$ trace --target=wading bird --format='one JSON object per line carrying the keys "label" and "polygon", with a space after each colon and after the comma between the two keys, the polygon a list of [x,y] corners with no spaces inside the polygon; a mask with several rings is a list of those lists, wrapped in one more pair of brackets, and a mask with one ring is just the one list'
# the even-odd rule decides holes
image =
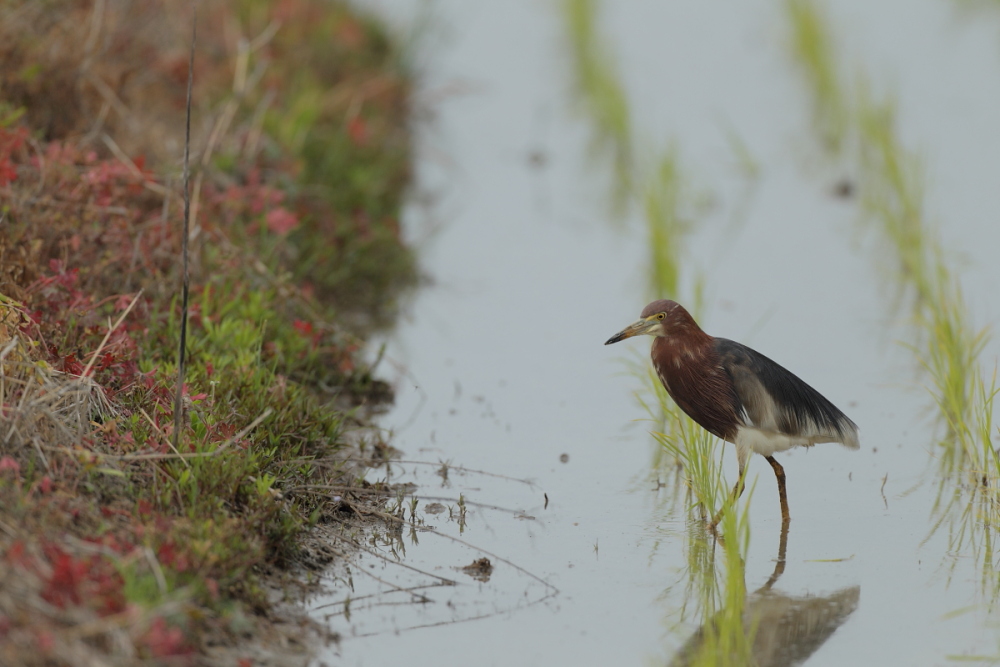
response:
{"label": "wading bird", "polygon": [[857,425],[822,395],[789,371],[763,355],[739,343],[707,335],[683,307],[671,300],[657,300],[645,306],[638,321],[608,339],[606,346],[637,335],[654,335],[651,353],[653,366],[666,390],[677,405],[697,423],[714,435],[736,445],[740,476],[733,491],[734,499],[742,494],[745,470],[751,451],[763,455],[776,474],[783,524],[789,521],[784,469],[772,455],[797,446],[811,446],[818,443],[837,442],[851,449],[859,449]]}

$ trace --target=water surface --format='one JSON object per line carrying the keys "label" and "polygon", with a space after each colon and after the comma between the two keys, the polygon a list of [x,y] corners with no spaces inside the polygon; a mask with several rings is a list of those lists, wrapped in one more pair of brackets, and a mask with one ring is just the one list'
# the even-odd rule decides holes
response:
{"label": "water surface", "polygon": [[[433,284],[421,290],[404,321],[388,341],[398,401],[383,423],[406,460],[450,463],[514,479],[452,471],[444,481],[433,465],[402,464],[392,471],[457,513],[457,498],[497,508],[468,505],[464,527],[444,513],[417,513],[427,525],[477,548],[406,528],[397,537],[394,554],[423,575],[369,556],[359,565],[383,581],[354,572],[349,619],[341,613],[347,592],[341,585],[313,604],[344,641],[329,656],[338,664],[375,665],[411,662],[445,665],[656,664],[669,663],[698,629],[698,618],[684,618],[688,542],[683,503],[671,503],[672,484],[659,487],[648,478],[653,446],[633,393],[644,390],[625,362],[646,355],[649,341],[635,340],[604,348],[602,341],[636,318],[647,300],[645,236],[638,215],[616,226],[609,219],[607,161],[590,150],[591,127],[575,106],[564,26],[556,3],[371,0],[368,4],[405,30],[420,22],[421,100],[435,115],[419,128],[418,191],[405,222]],[[858,205],[831,194],[842,174],[817,147],[806,93],[791,58],[782,3],[656,2],[604,3],[600,26],[617,59],[635,115],[635,127],[653,150],[675,145],[699,213],[683,254],[683,271],[705,274],[703,329],[753,346],[803,377],[849,414],[861,427],[861,451],[827,445],[783,454],[792,517],[784,571],[769,590],[779,550],[780,517],[773,474],[759,456],[751,461],[750,545],[746,558],[746,590],[793,605],[821,599],[842,617],[808,658],[808,665],[948,663],[950,655],[996,655],[1000,638],[971,553],[949,553],[946,531],[931,535],[931,449],[939,432],[921,374],[902,342],[913,337],[907,319],[891,308],[893,289],[880,265],[888,260],[858,227]],[[1000,158],[994,111],[1000,107],[1000,13],[964,10],[962,2],[827,3],[848,67],[864,66],[879,86],[898,92],[902,138],[926,157],[928,204],[979,325],[1000,320],[996,296]],[[495,569],[486,583],[458,570],[483,554],[488,551]],[[741,170],[732,137],[738,136],[761,169],[754,180]],[[432,574],[458,583],[421,590],[429,601],[413,604],[413,594],[391,590],[435,583]],[[727,475],[736,478],[732,448],[725,450]]]}

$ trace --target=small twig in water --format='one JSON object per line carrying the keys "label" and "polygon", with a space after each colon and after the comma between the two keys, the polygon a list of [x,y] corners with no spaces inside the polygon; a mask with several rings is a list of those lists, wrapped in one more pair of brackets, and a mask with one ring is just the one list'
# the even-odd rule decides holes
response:
{"label": "small twig in water", "polygon": [[[456,472],[473,474],[497,478],[519,483],[532,487],[536,484],[532,480],[513,477],[501,474],[495,473],[453,465],[449,462],[445,462],[441,461],[437,462],[395,459],[391,463],[398,465],[414,465],[435,466],[439,468],[439,475],[441,475],[440,469],[445,469],[444,476],[449,472]],[[337,459],[344,461],[364,463],[369,463],[372,459],[359,457],[348,457],[343,459]]]}
{"label": "small twig in water", "polygon": [[[553,593],[558,593],[559,589],[552,584],[522,567],[506,559],[462,539],[443,533],[427,526],[423,531],[453,542],[474,550],[494,560],[505,564],[528,577],[543,585]],[[380,511],[353,504],[349,504],[356,513],[371,515],[396,524],[402,524],[406,522],[396,517]]]}

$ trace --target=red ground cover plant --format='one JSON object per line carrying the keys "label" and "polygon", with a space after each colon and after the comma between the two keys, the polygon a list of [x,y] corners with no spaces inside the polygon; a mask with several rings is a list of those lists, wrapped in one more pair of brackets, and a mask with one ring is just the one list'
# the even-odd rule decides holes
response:
{"label": "red ground cover plant", "polygon": [[243,646],[249,631],[241,611],[264,613],[271,607],[259,577],[294,560],[298,535],[332,508],[324,494],[302,489],[350,482],[336,457],[349,406],[386,395],[361,359],[363,333],[390,320],[399,291],[414,275],[412,258],[399,239],[397,216],[409,169],[405,79],[394,70],[396,58],[381,31],[338,4],[311,0],[202,2],[195,98],[190,367],[184,389],[185,430],[172,446],[182,209],[178,179],[187,68],[188,3],[170,0],[111,3],[74,0],[34,3],[24,0],[0,5],[0,526],[0,664],[196,664],[209,644]]}

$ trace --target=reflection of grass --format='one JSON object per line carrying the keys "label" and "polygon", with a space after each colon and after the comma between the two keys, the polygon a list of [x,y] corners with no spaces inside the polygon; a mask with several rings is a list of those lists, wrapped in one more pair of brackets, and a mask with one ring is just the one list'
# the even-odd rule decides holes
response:
{"label": "reflection of grass", "polygon": [[[848,138],[856,148],[862,206],[869,224],[881,237],[896,262],[895,278],[903,302],[911,306],[918,337],[912,349],[931,380],[930,388],[947,431],[936,450],[941,483],[935,509],[940,527],[946,515],[980,523],[988,531],[1000,525],[1000,463],[991,443],[993,405],[997,392],[995,381],[987,382],[979,358],[988,340],[988,331],[974,329],[967,312],[960,282],[948,263],[939,239],[924,211],[924,186],[919,159],[901,143],[896,128],[896,111],[892,102],[876,100],[867,85],[860,85],[855,99],[845,100],[833,63],[831,40],[820,16],[811,0],[789,0],[787,7],[793,31],[796,57],[802,62],[818,109],[841,114],[847,123],[834,122],[842,138],[827,147],[836,151]],[[953,546],[957,548],[976,538],[967,525],[952,524]],[[819,124],[825,140],[831,120]]]}
{"label": "reflection of grass", "polygon": [[[686,579],[682,605],[679,611],[678,624],[696,622],[699,627],[679,649],[669,664],[673,666],[710,666],[745,665],[752,664],[753,641],[756,629],[746,613],[747,597],[744,556],[749,543],[749,525],[744,512],[742,516],[730,511],[723,516],[721,526],[727,536],[726,540],[717,542],[709,537],[703,524],[698,522],[689,523],[689,533],[686,541],[687,555]],[[716,551],[720,546],[724,557],[722,567],[716,560]]]}
{"label": "reflection of grass", "polygon": [[[680,648],[670,665],[750,665],[755,630],[745,614],[746,596],[744,556],[749,544],[748,501],[740,513],[731,507],[723,513],[718,528],[727,539],[717,541],[708,531],[705,523],[731,500],[730,487],[723,474],[720,454],[724,444],[695,423],[674,404],[658,381],[655,372],[648,369],[648,381],[657,403],[642,402],[653,418],[662,420],[662,430],[653,434],[659,444],[658,459],[661,465],[682,470],[688,509],[698,511],[688,522],[683,601],[679,609],[678,625],[696,623],[700,629]],[[716,560],[716,549],[721,545],[725,559],[722,568]],[[754,494],[751,487],[744,495],[748,498]]]}

